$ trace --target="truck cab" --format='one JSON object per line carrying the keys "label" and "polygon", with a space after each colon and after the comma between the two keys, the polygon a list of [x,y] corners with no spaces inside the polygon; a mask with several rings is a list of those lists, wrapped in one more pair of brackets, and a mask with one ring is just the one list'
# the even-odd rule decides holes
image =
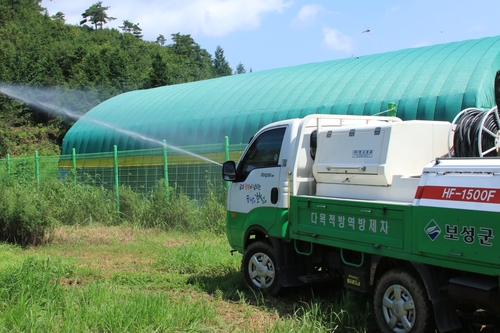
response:
{"label": "truck cab", "polygon": [[245,245],[245,237],[255,229],[259,229],[263,232],[269,231],[276,222],[278,215],[289,207],[286,198],[288,191],[287,175],[290,151],[292,144],[293,136],[291,132],[296,131],[297,121],[291,120],[275,123],[260,130],[251,140],[237,165],[232,161],[225,162],[223,166],[224,180],[230,180],[227,215],[227,222],[226,226],[229,243],[236,250],[243,253]]}
{"label": "truck cab", "polygon": [[281,121],[265,126],[253,136],[237,164],[232,161],[225,162],[223,166],[223,179],[230,181],[228,195],[226,223],[227,234],[230,245],[239,252],[243,253],[246,246],[254,233],[275,234],[282,238],[289,239],[288,212],[290,195],[314,195],[316,190],[316,182],[313,175],[313,168],[318,132],[332,128],[373,123],[402,122],[399,118],[391,117],[356,116],[336,115],[311,115],[301,119],[293,119]]}

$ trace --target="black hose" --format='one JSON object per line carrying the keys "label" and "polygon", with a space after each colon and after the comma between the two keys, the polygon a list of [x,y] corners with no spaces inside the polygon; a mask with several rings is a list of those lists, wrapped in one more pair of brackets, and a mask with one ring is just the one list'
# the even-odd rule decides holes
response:
{"label": "black hose", "polygon": [[[495,113],[482,111],[477,109],[471,109],[465,111],[456,122],[455,134],[453,140],[453,145],[454,157],[482,157],[478,147],[479,134],[483,131],[481,125],[484,117],[487,117],[483,127],[496,134],[499,130],[499,126],[496,120]],[[495,147],[495,137],[494,137],[486,132],[482,132],[481,149],[484,152],[494,147]],[[497,151],[493,150],[483,157],[497,156]],[[496,112],[498,113],[498,108]]]}

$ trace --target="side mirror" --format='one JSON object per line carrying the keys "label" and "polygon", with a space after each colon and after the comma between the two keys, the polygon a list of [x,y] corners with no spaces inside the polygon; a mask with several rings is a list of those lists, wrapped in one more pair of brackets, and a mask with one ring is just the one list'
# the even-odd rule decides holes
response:
{"label": "side mirror", "polygon": [[313,160],[315,160],[316,153],[317,149],[317,130],[315,130],[311,133],[310,138],[310,155]]}
{"label": "side mirror", "polygon": [[500,108],[500,71],[497,71],[494,82],[494,94],[495,100],[497,107],[497,112],[500,112],[499,110]]}
{"label": "side mirror", "polygon": [[223,163],[222,168],[222,176],[225,181],[235,181],[236,179],[236,166],[234,161],[227,161]]}

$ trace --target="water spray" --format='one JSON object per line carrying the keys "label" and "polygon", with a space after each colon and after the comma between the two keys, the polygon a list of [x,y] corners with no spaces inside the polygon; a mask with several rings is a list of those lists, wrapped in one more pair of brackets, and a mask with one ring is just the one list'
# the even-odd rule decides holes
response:
{"label": "water spray", "polygon": [[[82,114],[54,104],[51,100],[59,100],[63,95],[71,92],[56,89],[40,88],[35,88],[24,86],[0,84],[0,92],[12,98],[23,102],[33,107],[55,116],[63,116],[69,118],[74,121],[80,120],[90,122],[110,129],[131,137],[144,141],[156,144],[160,147],[167,147],[178,152],[203,160],[207,162],[221,166],[221,164],[203,156],[196,154],[175,146],[167,144],[163,141],[148,137],[142,134],[128,130],[122,129],[113,125],[97,120],[86,117]],[[74,93],[79,95],[84,93],[75,91]]]}
{"label": "water spray", "polygon": [[88,105],[92,106],[96,104],[96,100],[93,100],[87,97],[85,92],[73,90],[67,90],[60,88],[52,88],[32,87],[17,85],[10,85],[0,84],[0,92],[14,99],[21,101],[35,109],[51,115],[65,117],[75,121],[81,118],[85,111],[86,110],[74,111],[70,110],[62,105],[72,100],[78,100],[81,105]]}
{"label": "water spray", "polygon": [[223,166],[219,163],[205,157],[188,151],[178,147],[167,144],[165,141],[162,141],[145,136],[139,133],[127,130],[122,129],[104,122],[93,119],[82,118],[82,121],[89,121],[104,127],[106,127],[118,132],[134,138],[142,140],[147,142],[151,142],[158,145],[162,147],[165,146],[171,149],[197,158],[216,165]]}

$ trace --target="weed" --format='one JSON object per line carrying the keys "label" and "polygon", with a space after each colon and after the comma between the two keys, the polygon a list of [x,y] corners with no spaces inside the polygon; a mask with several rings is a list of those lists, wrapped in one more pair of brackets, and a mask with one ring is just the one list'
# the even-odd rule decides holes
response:
{"label": "weed", "polygon": [[0,240],[25,245],[34,245],[51,241],[52,232],[55,227],[63,225],[70,226],[98,225],[107,226],[127,225],[139,228],[150,228],[188,232],[208,231],[214,234],[221,234],[224,230],[225,202],[225,193],[211,186],[204,202],[191,199],[183,193],[182,189],[166,188],[164,182],[160,182],[146,194],[138,193],[127,187],[120,188],[120,214],[116,213],[116,199],[113,192],[102,187],[93,185],[91,181],[75,185],[68,177],[66,181],[48,181],[41,184],[16,184],[12,186],[0,185],[0,190],[3,194],[0,198]]}
{"label": "weed", "polygon": [[2,241],[16,243],[25,246],[30,244],[35,245],[44,242],[57,224],[57,222],[50,213],[51,205],[43,196],[37,187],[32,188],[18,185],[11,186],[13,187],[0,186],[0,190],[2,194],[0,197],[0,237]]}

